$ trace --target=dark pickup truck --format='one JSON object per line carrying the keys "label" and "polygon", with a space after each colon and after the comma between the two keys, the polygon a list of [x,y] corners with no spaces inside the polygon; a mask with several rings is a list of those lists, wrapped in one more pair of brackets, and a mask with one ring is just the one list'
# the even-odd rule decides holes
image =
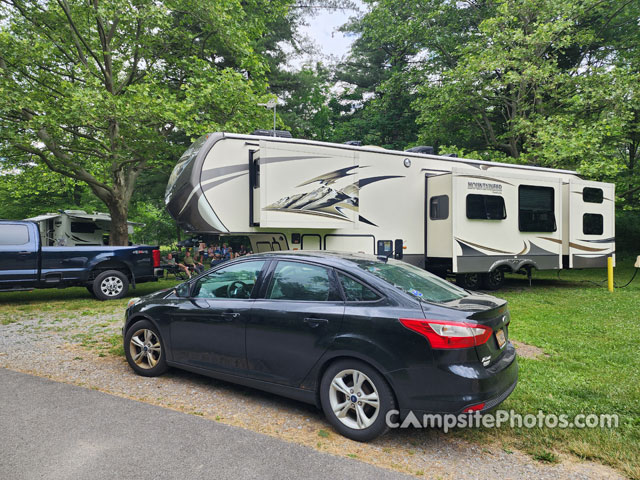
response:
{"label": "dark pickup truck", "polygon": [[130,285],[151,281],[157,281],[154,271],[160,264],[160,252],[157,247],[147,246],[115,247],[42,247],[38,225],[32,222],[0,220],[0,291],[8,291],[31,290],[37,288],[63,288],[73,286],[85,286],[90,293],[99,300],[117,299],[126,295]]}

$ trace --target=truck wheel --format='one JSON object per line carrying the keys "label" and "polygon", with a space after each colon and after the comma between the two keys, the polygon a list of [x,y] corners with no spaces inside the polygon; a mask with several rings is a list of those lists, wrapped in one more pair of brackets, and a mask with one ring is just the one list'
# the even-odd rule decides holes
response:
{"label": "truck wheel", "polygon": [[505,276],[503,270],[499,269],[495,269],[488,273],[482,274],[482,283],[484,288],[488,290],[497,290],[501,288],[504,284]]}
{"label": "truck wheel", "polygon": [[102,300],[110,300],[123,298],[127,294],[129,286],[129,280],[125,274],[116,270],[108,270],[98,275],[93,282],[93,291],[97,299]]}
{"label": "truck wheel", "polygon": [[97,298],[95,294],[93,289],[93,285],[88,285],[86,288],[89,293],[93,298]]}
{"label": "truck wheel", "polygon": [[466,273],[462,274],[456,274],[456,283],[461,287],[468,290],[476,290],[480,289],[482,284],[481,279],[481,273]]}

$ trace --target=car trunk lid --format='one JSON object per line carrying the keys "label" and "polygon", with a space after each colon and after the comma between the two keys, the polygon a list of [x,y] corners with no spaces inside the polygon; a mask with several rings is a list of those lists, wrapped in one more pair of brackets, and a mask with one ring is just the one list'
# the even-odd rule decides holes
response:
{"label": "car trunk lid", "polygon": [[[466,297],[442,304],[444,306],[458,310],[468,312],[467,321],[468,324],[477,324],[490,328],[493,332],[486,342],[475,346],[475,349],[479,359],[485,367],[489,366],[501,356],[504,350],[508,340],[508,331],[510,320],[510,315],[506,301],[488,295],[472,294]],[[424,316],[428,316],[426,311]]]}

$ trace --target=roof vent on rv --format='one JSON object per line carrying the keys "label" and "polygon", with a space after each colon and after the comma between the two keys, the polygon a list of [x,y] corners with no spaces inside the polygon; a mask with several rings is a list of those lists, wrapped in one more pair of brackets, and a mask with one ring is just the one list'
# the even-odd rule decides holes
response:
{"label": "roof vent on rv", "polygon": [[434,147],[430,146],[415,146],[404,151],[413,153],[430,154],[435,154]]}
{"label": "roof vent on rv", "polygon": [[442,156],[454,158],[458,158],[458,154],[454,153],[449,153],[447,154],[442,154]]}
{"label": "roof vent on rv", "polygon": [[293,138],[291,132],[284,130],[275,130],[275,136],[274,134],[274,130],[258,129],[251,133],[251,135],[267,136],[285,138]]}
{"label": "roof vent on rv", "polygon": [[354,146],[362,146],[362,141],[352,140],[344,142],[344,144]]}

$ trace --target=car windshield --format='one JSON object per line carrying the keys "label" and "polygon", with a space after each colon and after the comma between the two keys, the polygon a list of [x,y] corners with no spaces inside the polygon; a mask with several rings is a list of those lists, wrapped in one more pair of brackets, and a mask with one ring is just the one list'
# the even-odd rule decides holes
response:
{"label": "car windshield", "polygon": [[452,301],[468,296],[466,291],[437,276],[426,271],[406,263],[389,259],[386,263],[373,260],[355,260],[355,263],[362,269],[380,278],[390,284],[420,299],[428,302],[441,303]]}

